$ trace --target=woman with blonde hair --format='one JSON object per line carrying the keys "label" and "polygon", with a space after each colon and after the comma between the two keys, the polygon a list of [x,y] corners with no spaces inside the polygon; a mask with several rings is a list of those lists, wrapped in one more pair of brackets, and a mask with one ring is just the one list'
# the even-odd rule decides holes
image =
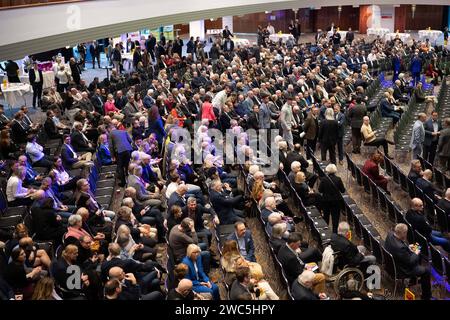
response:
{"label": "woman with blonde hair", "polygon": [[238,245],[235,240],[227,240],[224,244],[222,250],[221,265],[225,273],[224,282],[231,286],[231,285],[235,279],[235,273],[237,268],[244,266],[248,267],[249,263],[240,253]]}
{"label": "woman with blonde hair", "polygon": [[259,203],[259,202],[261,199],[265,190],[263,182],[264,181],[258,180],[254,183],[251,193],[251,197]]}
{"label": "woman with blonde hair", "polygon": [[279,300],[278,296],[273,290],[268,282],[264,278],[264,274],[261,265],[253,262],[250,266],[250,275],[251,279],[250,281],[254,284],[255,292],[259,291],[259,295],[255,295],[257,300]]}
{"label": "woman with blonde hair", "polygon": [[56,293],[55,288],[55,284],[53,279],[49,277],[45,277],[41,279],[40,279],[36,285],[32,296],[32,300],[62,300],[62,298]]}

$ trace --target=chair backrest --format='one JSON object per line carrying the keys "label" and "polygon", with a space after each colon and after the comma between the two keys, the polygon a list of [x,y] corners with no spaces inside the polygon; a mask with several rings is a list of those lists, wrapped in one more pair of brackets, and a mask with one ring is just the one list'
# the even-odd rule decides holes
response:
{"label": "chair backrest", "polygon": [[439,275],[443,276],[445,273],[444,257],[438,249],[432,244],[430,244],[430,249],[431,259],[432,265],[434,269]]}
{"label": "chair backrest", "polygon": [[380,205],[380,209],[385,212],[387,212],[387,200],[385,191],[379,187],[377,187],[378,198],[379,200]]}
{"label": "chair backrest", "polygon": [[355,166],[355,172],[356,178],[358,185],[362,186],[363,185],[362,174],[361,169],[359,167]]}
{"label": "chair backrest", "polygon": [[420,254],[423,259],[428,263],[430,260],[430,251],[429,244],[426,238],[416,230],[415,229],[414,234],[415,239],[420,246],[421,246],[421,250]]}
{"label": "chair backrest", "polygon": [[392,166],[391,160],[385,156],[384,156],[385,172],[390,176],[392,176],[393,175]]}
{"label": "chair backrest", "polygon": [[440,231],[444,233],[447,233],[449,230],[448,216],[444,210],[437,206],[435,206],[435,209],[437,221]]}
{"label": "chair backrest", "polygon": [[387,273],[393,280],[397,280],[397,272],[395,262],[393,257],[391,253],[390,253],[383,247],[381,247],[382,251],[383,262],[384,264],[384,268]]}
{"label": "chair backrest", "polygon": [[445,186],[445,179],[444,175],[441,170],[437,169],[439,168],[434,167],[433,170],[436,183],[439,187],[444,188]]}
{"label": "chair backrest", "polygon": [[395,183],[400,184],[400,177],[399,168],[395,165],[392,166],[393,175],[393,179]]}
{"label": "chair backrest", "polygon": [[408,191],[409,195],[411,199],[415,198],[416,194],[416,192],[414,191],[416,191],[414,183],[409,178],[407,179]]}
{"label": "chair backrest", "polygon": [[371,245],[372,250],[372,254],[376,257],[377,261],[380,265],[383,264],[383,257],[382,250],[382,246],[379,240],[375,238],[372,234],[369,234]]}
{"label": "chair backrest", "polygon": [[362,226],[362,232],[364,245],[368,250],[373,251],[372,248],[370,233],[366,227],[364,226]]}
{"label": "chair backrest", "polygon": [[407,177],[403,172],[399,170],[399,172],[400,184],[403,191],[408,192],[409,192],[408,185],[408,181],[407,183],[408,178]]}
{"label": "chair backrest", "polygon": [[365,192],[369,194],[371,193],[370,180],[366,174],[362,173],[362,181],[364,189]]}
{"label": "chair backrest", "polygon": [[387,208],[388,216],[391,221],[395,222],[396,220],[395,206],[393,202],[389,200],[387,200]]}

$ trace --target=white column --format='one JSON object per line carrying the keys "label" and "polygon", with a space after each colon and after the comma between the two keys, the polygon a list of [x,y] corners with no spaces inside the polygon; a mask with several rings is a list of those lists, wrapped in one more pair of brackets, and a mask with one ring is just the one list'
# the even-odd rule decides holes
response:
{"label": "white column", "polygon": [[200,37],[200,41],[201,39],[203,41],[205,38],[205,29],[204,20],[200,20],[198,21],[194,21],[189,23],[190,32],[190,36],[195,38],[196,40],[196,37]]}
{"label": "white column", "polygon": [[224,16],[226,17],[222,17],[222,25],[223,29],[224,29],[226,25],[232,34],[233,32],[233,16]]}
{"label": "white column", "polygon": [[367,26],[369,28],[380,28],[381,26],[381,10],[380,6],[376,5],[371,5],[370,8],[372,14],[370,18],[369,19]]}

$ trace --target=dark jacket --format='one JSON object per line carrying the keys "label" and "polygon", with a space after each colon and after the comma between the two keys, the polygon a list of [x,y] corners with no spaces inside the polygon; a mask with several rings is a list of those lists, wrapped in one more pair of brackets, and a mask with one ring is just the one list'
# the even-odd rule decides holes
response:
{"label": "dark jacket", "polygon": [[43,83],[43,75],[41,70],[38,71],[40,79],[40,81],[38,82],[36,82],[36,77],[34,69],[31,69],[29,72],[29,80],[31,85],[40,84],[42,85]]}
{"label": "dark jacket", "polygon": [[218,192],[214,190],[210,190],[210,199],[214,209],[218,216],[221,224],[231,224],[235,222],[237,216],[235,212],[233,207],[238,204],[242,202],[242,196],[231,197],[227,195],[223,192]]}
{"label": "dark jacket", "polygon": [[407,244],[399,239],[391,232],[387,235],[384,246],[386,250],[391,253],[393,257],[396,264],[397,270],[400,274],[408,276],[409,275],[415,275],[414,270],[420,264],[420,260],[419,256],[412,252],[409,248]]}
{"label": "dark jacket", "polygon": [[342,265],[350,264],[354,266],[358,265],[364,258],[364,257],[359,251],[356,245],[343,236],[338,234],[332,234],[331,239],[331,246],[334,252],[340,251],[339,258]]}
{"label": "dark jacket", "polygon": [[[247,230],[244,236],[245,248],[247,253],[247,257],[243,257],[248,261],[256,261],[255,255],[254,254],[255,250],[254,243],[252,237],[252,236],[249,230]],[[235,232],[233,232],[228,238],[228,240],[234,240],[239,244],[237,236]]]}
{"label": "dark jacket", "polygon": [[252,300],[250,291],[244,286],[236,280],[235,280],[232,285],[230,291],[230,300],[243,300],[245,296],[245,299]]}
{"label": "dark jacket", "polygon": [[314,300],[319,300],[319,298],[311,289],[307,288],[302,285],[296,280],[292,285],[292,294],[294,298],[294,300],[307,300],[305,301]]}
{"label": "dark jacket", "polygon": [[345,188],[342,181],[340,177],[339,177],[334,174],[329,175],[321,178],[319,187],[319,191],[322,195],[322,202],[337,202],[341,200],[341,193],[345,193]]}
{"label": "dark jacket", "polygon": [[428,242],[429,241],[431,240],[431,236],[432,228],[427,221],[423,213],[411,209],[410,208],[405,215],[405,219],[411,224],[411,227],[422,235],[427,238]]}
{"label": "dark jacket", "polygon": [[[434,132],[433,123],[432,119],[430,117],[424,124],[425,134],[425,138],[424,145],[427,146],[431,146],[431,145],[433,142],[437,144],[439,139],[439,136],[433,136],[432,133]],[[440,121],[438,121],[438,131],[441,131],[442,129],[442,125]]]}
{"label": "dark jacket", "polygon": [[336,120],[323,120],[320,125],[319,134],[319,140],[322,145],[326,145],[333,146],[337,143],[338,135],[339,128],[338,123]]}
{"label": "dark jacket", "polygon": [[49,139],[56,139],[61,137],[55,124],[51,118],[47,118],[44,124],[44,129]]}
{"label": "dark jacket", "polygon": [[[72,152],[67,145],[63,144],[63,145],[61,148],[61,156],[63,163],[64,167],[71,168],[73,164],[77,163],[79,160],[75,158],[74,157]],[[74,149],[73,146],[72,149]]]}
{"label": "dark jacket", "polygon": [[82,135],[79,131],[74,131],[71,135],[71,144],[77,153],[78,152],[85,152],[91,150],[90,146],[88,144],[85,140]]}
{"label": "dark jacket", "polygon": [[367,109],[365,105],[361,104],[357,104],[352,108],[348,111],[348,117],[350,120],[351,128],[358,129],[360,129],[363,123],[363,117],[367,115]]}
{"label": "dark jacket", "polygon": [[63,235],[66,231],[66,228],[62,226],[61,222],[57,221],[54,209],[47,209],[37,206],[32,208],[31,213],[32,214],[33,230],[35,230],[35,239],[40,240],[61,240]]}
{"label": "dark jacket", "polygon": [[297,278],[303,272],[305,264],[301,260],[287,245],[281,247],[277,255],[278,259],[282,265],[283,269],[285,272],[288,281],[291,285]]}

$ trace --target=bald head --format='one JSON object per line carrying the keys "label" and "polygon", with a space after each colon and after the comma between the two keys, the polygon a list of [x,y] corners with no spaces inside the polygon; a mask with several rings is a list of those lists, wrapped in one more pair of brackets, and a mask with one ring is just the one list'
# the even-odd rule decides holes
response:
{"label": "bald head", "polygon": [[417,198],[413,198],[411,201],[411,208],[415,211],[422,211],[423,207],[423,201],[421,199]]}
{"label": "bald head", "polygon": [[109,274],[109,278],[112,279],[119,279],[121,278],[123,273],[123,269],[119,267],[114,267],[110,269]]}
{"label": "bald head", "polygon": [[189,294],[192,289],[193,285],[192,281],[188,279],[181,279],[176,289],[181,295],[186,296]]}

